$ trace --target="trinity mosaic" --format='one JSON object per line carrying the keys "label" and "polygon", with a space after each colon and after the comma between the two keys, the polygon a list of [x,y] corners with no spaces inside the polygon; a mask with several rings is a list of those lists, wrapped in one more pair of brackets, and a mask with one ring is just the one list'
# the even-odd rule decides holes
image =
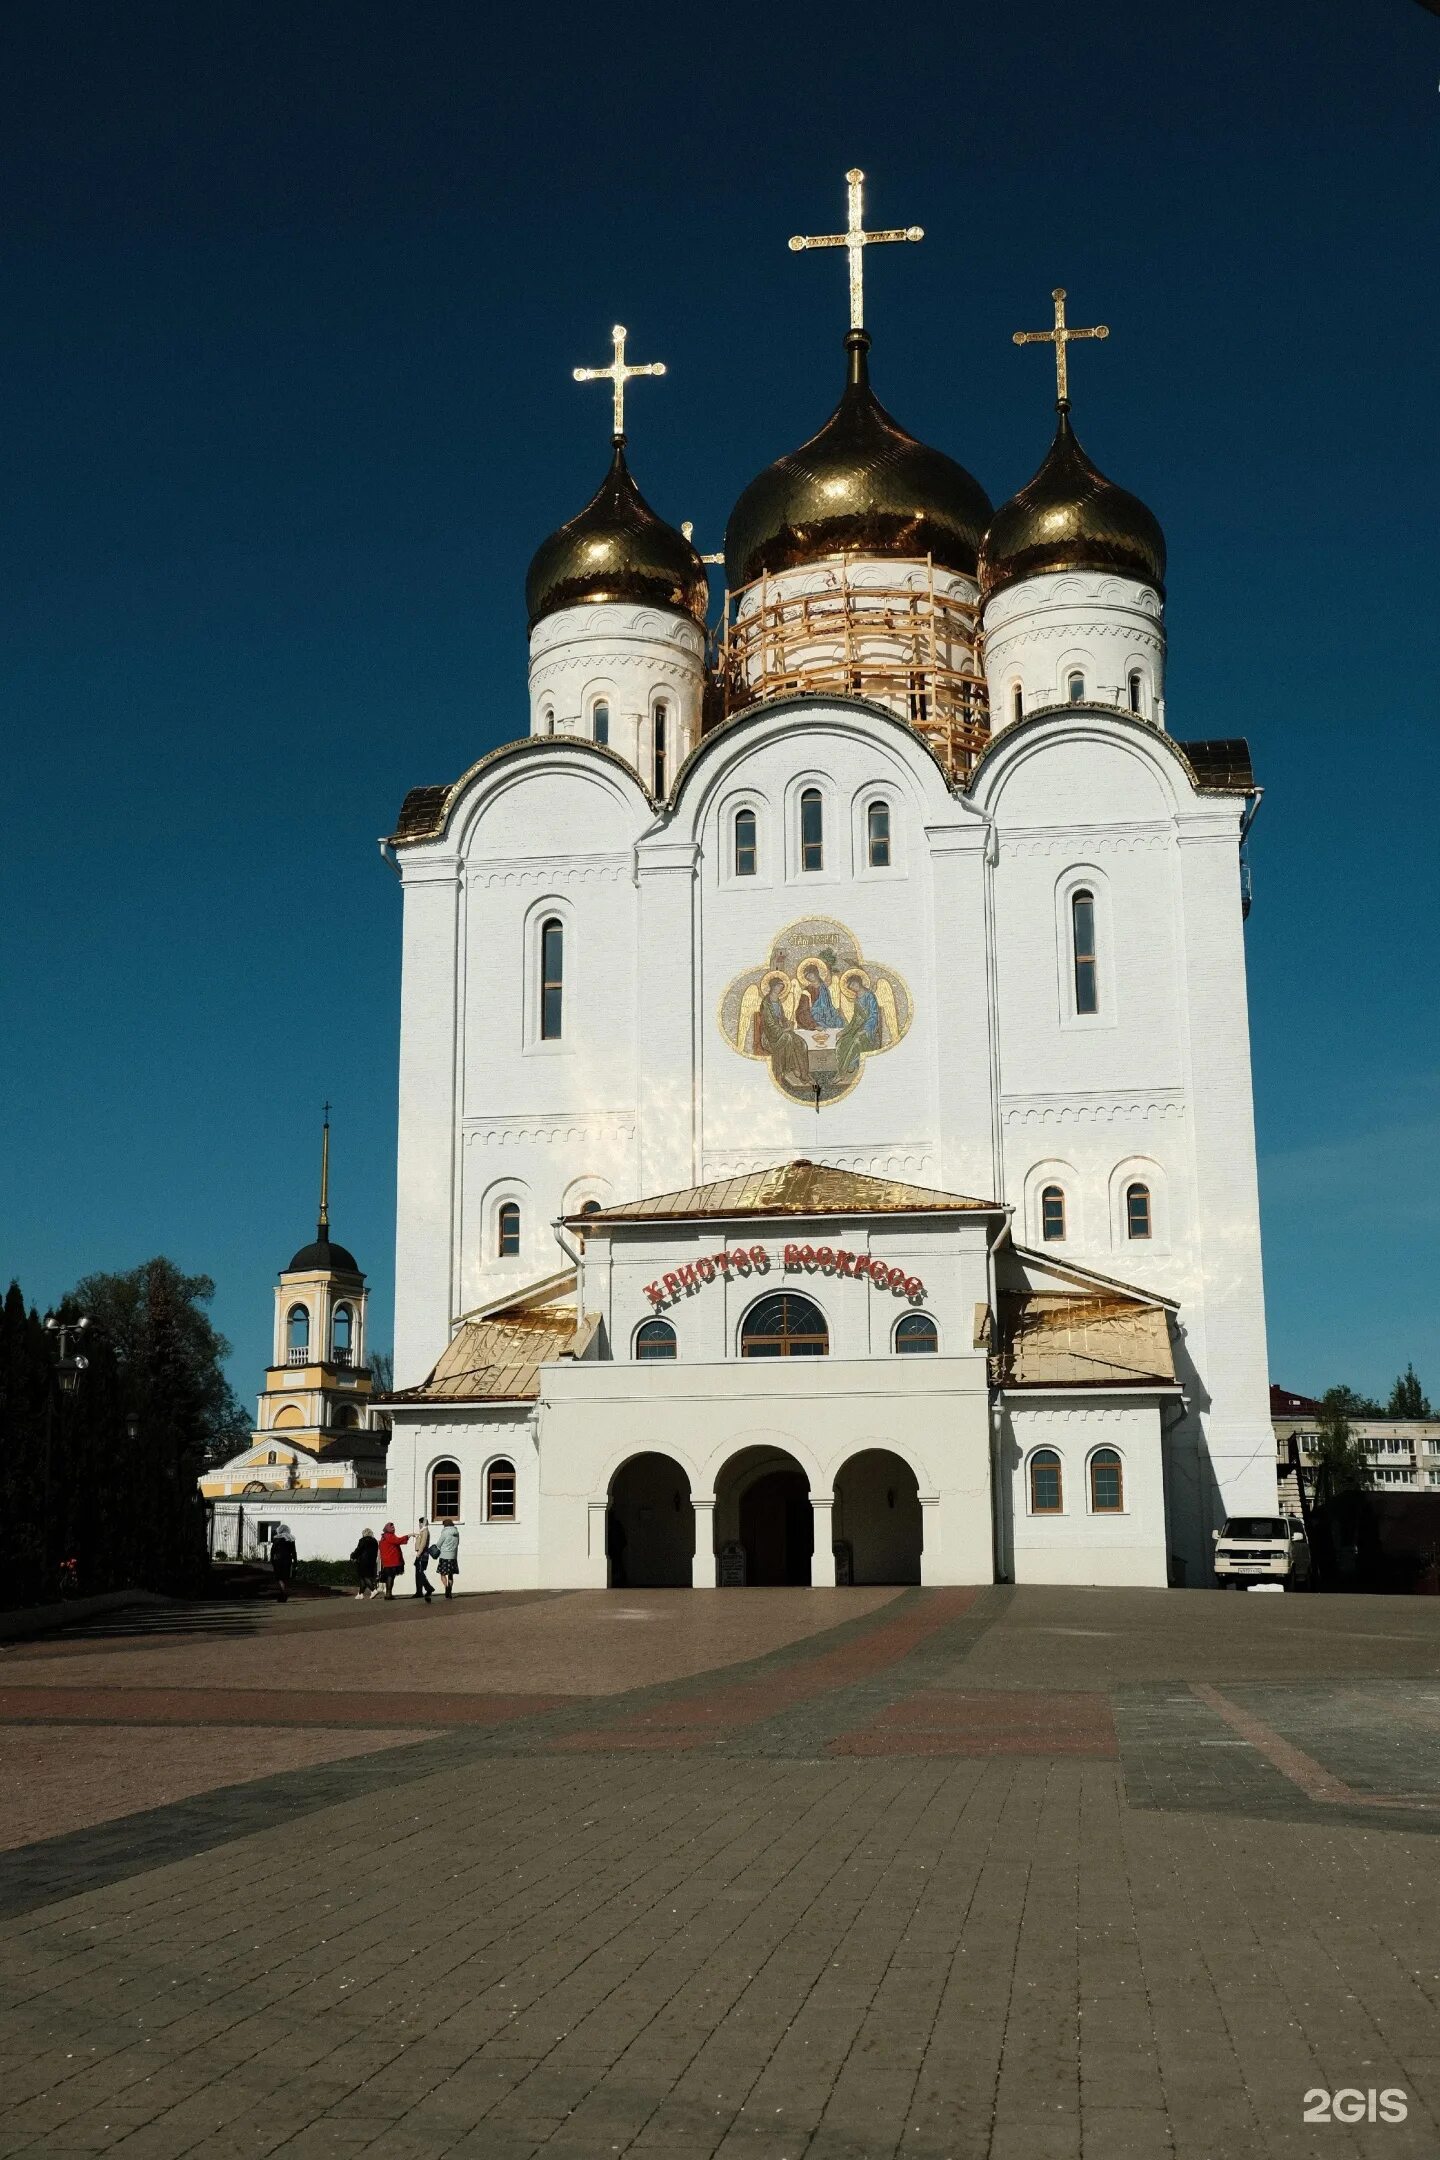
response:
{"label": "trinity mosaic", "polygon": [[774,937],[767,962],[735,977],[722,996],[718,1022],[730,1046],[743,1055],[768,1062],[774,1083],[795,1101],[817,1109],[844,1099],[859,1082],[866,1058],[890,1050],[905,1036],[913,1017],[913,1002],[904,979],[891,967],[864,959],[854,933],[833,918],[807,917],[790,924]]}

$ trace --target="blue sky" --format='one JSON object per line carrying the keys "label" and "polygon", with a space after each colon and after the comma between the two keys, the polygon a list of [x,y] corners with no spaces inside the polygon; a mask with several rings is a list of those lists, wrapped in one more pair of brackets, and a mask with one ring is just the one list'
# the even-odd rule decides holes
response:
{"label": "blue sky", "polygon": [[632,393],[632,459],[649,498],[713,547],[739,488],[822,419],[836,392],[840,262],[786,252],[788,234],[836,228],[847,165],[867,168],[871,221],[924,224],[924,247],[874,251],[866,275],[876,388],[904,424],[963,459],[999,500],[1031,474],[1049,438],[1047,358],[1010,345],[1064,282],[1076,322],[1108,321],[1111,340],[1073,356],[1077,428],[1093,457],[1157,508],[1170,542],[1170,722],[1182,736],[1248,734],[1267,793],[1253,839],[1256,904],[1248,930],[1273,1377],[1294,1388],[1384,1387],[1410,1357],[1439,1398],[1435,519],[1440,498],[1440,22],[1409,0],[1207,6],[959,4],[902,33],[873,9],[478,8],[461,0],[11,1],[0,17],[0,700],[5,808],[0,1268],[44,1304],[81,1274],[164,1253],[211,1275],[244,1397],[267,1356],[273,1272],[311,1232],[319,1102],[335,1101],[334,1222],[373,1279],[376,1341],[389,1339],[399,894],[375,847],[410,784],[447,778],[525,726],[523,572],[535,543],[588,497],[605,463],[604,393],[569,383],[572,364],[605,360],[612,320],[671,374]]}

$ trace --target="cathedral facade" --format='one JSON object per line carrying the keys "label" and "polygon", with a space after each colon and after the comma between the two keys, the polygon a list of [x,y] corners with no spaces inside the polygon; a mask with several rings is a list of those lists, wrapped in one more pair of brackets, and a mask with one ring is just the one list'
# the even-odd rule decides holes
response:
{"label": "cathedral facade", "polygon": [[1154,514],[1095,467],[1072,431],[1065,359],[1071,331],[1057,294],[1058,427],[1036,477],[1000,510],[954,458],[909,436],[875,396],[856,277],[839,403],[816,435],[745,488],[728,523],[718,621],[700,556],[644,499],[626,461],[624,332],[616,331],[612,463],[595,497],[531,562],[529,726],[450,784],[413,789],[390,841],[404,891],[396,1337],[389,1509],[460,1521],[463,1587],[872,1581],[1188,1584],[1209,1581],[1210,1532],[1227,1513],[1275,1511],[1246,997],[1242,844],[1257,796],[1245,744],[1175,729],[1165,701],[1165,544]]}

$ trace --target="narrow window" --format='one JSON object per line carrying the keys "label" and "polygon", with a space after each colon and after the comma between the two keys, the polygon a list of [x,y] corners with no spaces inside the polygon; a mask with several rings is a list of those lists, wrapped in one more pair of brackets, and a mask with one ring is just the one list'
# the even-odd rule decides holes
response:
{"label": "narrow window", "polygon": [[1085,697],[1085,678],[1081,672],[1072,672],[1068,680],[1068,701],[1075,703],[1083,701]]}
{"label": "narrow window", "polygon": [[654,706],[653,723],[653,793],[657,798],[665,795],[667,787],[668,748],[668,728],[669,708],[665,702],[659,702]]}
{"label": "narrow window", "polygon": [[552,709],[546,709],[543,716],[543,732],[548,737],[553,737],[555,733],[555,716]]}
{"label": "narrow window", "polygon": [[518,1203],[508,1200],[499,1208],[497,1222],[497,1253],[500,1258],[518,1257],[520,1250],[521,1219]]}
{"label": "narrow window", "polygon": [[801,867],[804,872],[818,871],[823,868],[823,806],[820,791],[812,788],[802,792],[800,805],[801,819]]}
{"label": "narrow window", "polygon": [[1150,1189],[1143,1183],[1133,1183],[1128,1188],[1126,1198],[1127,1232],[1130,1239],[1149,1239],[1152,1234],[1152,1215]]}
{"label": "narrow window", "polygon": [[513,1463],[502,1459],[490,1464],[486,1474],[486,1516],[488,1521],[513,1521],[516,1513],[516,1481]]}
{"label": "narrow window", "polygon": [[662,1318],[643,1323],[637,1331],[635,1339],[635,1354],[638,1361],[673,1361],[677,1354],[677,1342],[673,1326]]}
{"label": "narrow window", "polygon": [[601,1203],[598,1199],[589,1198],[581,1206],[578,1213],[583,1217],[590,1217],[601,1213]]}
{"label": "narrow window", "polygon": [[881,800],[870,803],[867,813],[867,839],[869,864],[873,867],[889,867],[891,863],[891,826],[889,805]]}
{"label": "narrow window", "polygon": [[431,1475],[431,1520],[442,1521],[447,1517],[453,1520],[460,1515],[461,1481],[459,1466],[452,1460],[443,1460],[434,1466]]}
{"label": "narrow window", "polygon": [[337,1364],[346,1365],[350,1364],[353,1340],[353,1310],[347,1303],[335,1307],[332,1323],[332,1343],[334,1360]]}
{"label": "narrow window", "polygon": [[1048,1185],[1041,1194],[1041,1219],[1042,1237],[1044,1241],[1063,1241],[1066,1234],[1066,1207],[1064,1191],[1057,1185]]}
{"label": "narrow window", "polygon": [[289,1309],[287,1317],[287,1344],[290,1363],[303,1362],[303,1357],[296,1354],[308,1352],[310,1322],[308,1309],[302,1305],[296,1305]]}
{"label": "narrow window", "polygon": [[1020,684],[1013,685],[1011,708],[1012,720],[1017,722],[1024,718],[1024,707],[1023,690]]}
{"label": "narrow window", "polygon": [[592,721],[593,739],[597,745],[608,746],[609,737],[610,709],[607,700],[598,700],[594,705],[592,711]]}
{"label": "narrow window", "polygon": [[734,833],[734,872],[737,877],[756,875],[758,866],[758,842],[756,813],[749,809],[743,809],[736,813]]}
{"label": "narrow window", "polygon": [[918,670],[910,672],[908,685],[910,722],[914,726],[923,730],[927,725],[929,717],[927,679],[924,673]]}
{"label": "narrow window", "polygon": [[1139,714],[1143,711],[1142,698],[1142,675],[1137,671],[1132,671],[1128,678],[1128,701],[1130,712]]}
{"label": "narrow window", "polygon": [[1095,904],[1093,894],[1086,889],[1073,894],[1071,904],[1075,1006],[1078,1015],[1098,1014],[1098,965],[1095,934]]}
{"label": "narrow window", "polygon": [[541,933],[541,1019],[540,1034],[542,1040],[560,1040],[563,1032],[563,959],[564,935],[562,923],[555,918],[544,922]]}
{"label": "narrow window", "polygon": [[1061,1462],[1058,1453],[1051,1449],[1039,1449],[1031,1456],[1029,1468],[1031,1513],[1057,1513],[1062,1511],[1063,1499]]}
{"label": "narrow window", "polygon": [[927,1313],[911,1313],[900,1320],[895,1328],[894,1347],[897,1354],[923,1354],[938,1352],[938,1332],[935,1322]]}
{"label": "narrow window", "polygon": [[1111,1448],[1101,1448],[1094,1451],[1090,1460],[1090,1491],[1092,1513],[1123,1511],[1123,1476],[1121,1459],[1117,1451]]}

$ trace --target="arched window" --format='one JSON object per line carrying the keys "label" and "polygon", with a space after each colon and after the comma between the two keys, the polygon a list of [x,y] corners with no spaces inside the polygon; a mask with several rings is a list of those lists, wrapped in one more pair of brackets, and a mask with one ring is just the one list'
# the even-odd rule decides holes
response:
{"label": "arched window", "polygon": [[519,1204],[513,1200],[502,1203],[497,1214],[497,1256],[501,1259],[517,1257],[521,1249],[521,1218]]}
{"label": "arched window", "polygon": [[578,1212],[583,1217],[590,1217],[602,1213],[602,1203],[597,1199],[592,1197],[583,1202]]}
{"label": "arched window", "polygon": [[516,1513],[516,1479],[513,1463],[503,1458],[491,1463],[486,1473],[486,1520],[491,1521],[513,1521]]}
{"label": "arched window", "polygon": [[345,1431],[357,1429],[359,1424],[359,1413],[354,1405],[347,1404],[339,1407],[333,1420],[335,1429]]}
{"label": "arched window", "polygon": [[1132,713],[1140,714],[1143,710],[1143,679],[1141,673],[1137,670],[1130,673],[1128,679],[1128,705]]}
{"label": "arched window", "polygon": [[1123,1511],[1123,1474],[1121,1458],[1114,1448],[1102,1447],[1092,1453],[1089,1466],[1091,1511],[1095,1513]]}
{"label": "arched window", "polygon": [[938,1352],[938,1331],[934,1320],[926,1313],[910,1313],[899,1319],[894,1332],[894,1349],[899,1354],[918,1354]]}
{"label": "arched window", "polygon": [[1024,718],[1024,699],[1022,686],[1018,683],[1013,686],[1011,700],[1011,714],[1012,720],[1017,722]]}
{"label": "arched window", "polygon": [[1068,679],[1067,692],[1069,702],[1076,703],[1083,701],[1086,693],[1085,680],[1083,673],[1076,671],[1070,674]]}
{"label": "arched window", "polygon": [[1128,1185],[1126,1197],[1127,1236],[1132,1239],[1146,1239],[1152,1236],[1152,1214],[1150,1189],[1145,1183],[1137,1182]]}
{"label": "arched window", "polygon": [[802,793],[800,803],[801,837],[801,867],[803,871],[820,871],[823,867],[823,803],[819,789],[809,788]]}
{"label": "arched window", "polygon": [[297,1304],[291,1307],[287,1315],[287,1344],[290,1363],[304,1361],[296,1354],[308,1351],[310,1326],[309,1310],[306,1306]]}
{"label": "arched window", "polygon": [[543,733],[548,737],[553,737],[555,733],[555,715],[553,709],[547,708],[543,714]]}
{"label": "arched window", "polygon": [[562,922],[553,918],[543,923],[540,941],[540,1034],[542,1040],[560,1040],[563,1032],[563,1010],[564,932]]}
{"label": "arched window", "polygon": [[335,1308],[332,1320],[332,1343],[335,1363],[346,1365],[350,1362],[353,1344],[353,1313],[350,1305],[342,1303]]}
{"label": "arched window", "polygon": [[664,700],[655,704],[653,712],[653,793],[657,798],[665,795],[667,787],[669,742],[669,706]]}
{"label": "arched window", "polygon": [[751,809],[742,809],[736,813],[734,824],[734,873],[737,877],[756,875],[758,867],[758,839],[756,813]]}
{"label": "arched window", "polygon": [[1064,1191],[1059,1185],[1050,1184],[1043,1189],[1041,1197],[1041,1228],[1043,1241],[1063,1241],[1066,1235],[1066,1205]]}
{"label": "arched window", "polygon": [[652,1319],[641,1324],[635,1335],[635,1357],[642,1361],[676,1360],[677,1342],[674,1327],[664,1319]]}
{"label": "arched window", "polygon": [[1061,1461],[1057,1451],[1041,1447],[1032,1454],[1029,1465],[1030,1510],[1033,1514],[1063,1512],[1063,1495]]}
{"label": "arched window", "polygon": [[608,701],[602,699],[595,702],[592,709],[592,729],[593,739],[598,746],[609,746],[610,710]]}
{"label": "arched window", "polygon": [[891,863],[891,826],[890,807],[885,801],[877,800],[870,804],[867,811],[867,847],[869,864],[873,867],[889,867]]}
{"label": "arched window", "polygon": [[459,1518],[461,1495],[461,1477],[458,1463],[447,1459],[437,1463],[430,1474],[431,1495],[430,1516],[433,1521]]}
{"label": "arched window", "polygon": [[1099,1012],[1098,977],[1094,895],[1088,890],[1079,890],[1072,895],[1071,910],[1075,1007],[1078,1015],[1093,1015]]}
{"label": "arched window", "polygon": [[746,1315],[741,1328],[741,1356],[748,1357],[822,1356],[828,1354],[828,1328],[822,1312],[810,1299],[793,1292],[782,1292],[760,1299]]}

